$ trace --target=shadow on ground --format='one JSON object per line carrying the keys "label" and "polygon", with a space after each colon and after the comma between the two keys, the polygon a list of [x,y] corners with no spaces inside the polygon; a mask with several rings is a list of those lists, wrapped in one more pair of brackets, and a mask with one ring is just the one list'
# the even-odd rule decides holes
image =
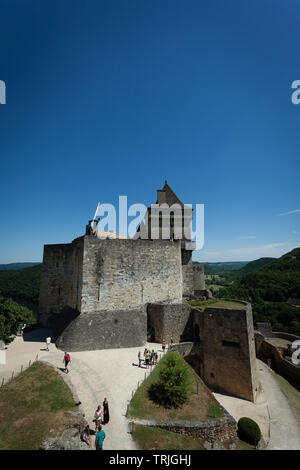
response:
{"label": "shadow on ground", "polygon": [[55,337],[54,339],[53,331],[49,328],[35,328],[27,332],[24,332],[23,336],[23,340],[26,342],[45,342],[46,344],[46,339],[49,335],[53,341],[50,342],[54,342]]}

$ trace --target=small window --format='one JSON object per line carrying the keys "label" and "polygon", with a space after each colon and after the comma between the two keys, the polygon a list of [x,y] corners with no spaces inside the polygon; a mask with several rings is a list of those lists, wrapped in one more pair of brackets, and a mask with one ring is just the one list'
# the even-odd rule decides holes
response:
{"label": "small window", "polygon": [[212,378],[214,378],[215,377],[213,373],[211,373],[210,376]]}
{"label": "small window", "polygon": [[223,346],[228,347],[236,348],[240,348],[240,343],[238,342],[228,341],[224,341],[222,342]]}

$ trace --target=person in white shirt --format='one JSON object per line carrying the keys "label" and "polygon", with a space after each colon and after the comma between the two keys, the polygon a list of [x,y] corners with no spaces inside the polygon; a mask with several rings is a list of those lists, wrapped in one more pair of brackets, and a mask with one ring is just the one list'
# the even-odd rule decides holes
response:
{"label": "person in white shirt", "polygon": [[51,342],[51,337],[47,337],[46,340],[46,346],[48,352],[49,350],[49,346]]}

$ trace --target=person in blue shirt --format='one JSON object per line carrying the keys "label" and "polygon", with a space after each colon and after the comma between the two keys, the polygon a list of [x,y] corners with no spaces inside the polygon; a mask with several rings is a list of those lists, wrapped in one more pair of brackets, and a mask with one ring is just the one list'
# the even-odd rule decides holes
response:
{"label": "person in blue shirt", "polygon": [[97,450],[103,450],[103,442],[106,436],[104,430],[103,432],[102,427],[100,424],[98,427],[98,431],[96,435],[95,444],[96,451]]}

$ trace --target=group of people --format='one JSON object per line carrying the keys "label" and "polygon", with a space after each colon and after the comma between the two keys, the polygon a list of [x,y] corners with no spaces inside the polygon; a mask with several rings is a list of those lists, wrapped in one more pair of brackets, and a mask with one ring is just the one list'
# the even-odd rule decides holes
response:
{"label": "group of people", "polygon": [[143,359],[139,350],[138,354],[139,368],[144,360],[144,364],[146,364],[146,368],[149,368],[150,365],[156,365],[158,360],[158,353],[153,350],[151,351],[146,348],[145,348],[143,356]]}
{"label": "group of people", "polygon": [[[158,353],[153,350],[153,348],[151,352],[150,349],[145,348],[142,358],[141,351],[138,352],[138,358],[139,366],[140,368],[143,361],[147,368],[148,369],[150,365],[156,365],[158,361]],[[165,352],[167,345],[165,339],[163,339],[162,344],[162,349],[163,353]],[[169,348],[173,343],[173,338],[171,337]]]}
{"label": "group of people", "polygon": [[[95,412],[93,421],[95,424],[95,436],[96,434],[95,442],[95,446],[96,450],[103,450],[103,443],[106,436],[105,432],[101,427],[109,422],[109,410],[108,401],[104,397],[103,406],[99,405],[98,406]],[[87,443],[90,450],[92,448],[90,440],[90,428],[88,424],[83,431],[82,436],[82,440]]]}

